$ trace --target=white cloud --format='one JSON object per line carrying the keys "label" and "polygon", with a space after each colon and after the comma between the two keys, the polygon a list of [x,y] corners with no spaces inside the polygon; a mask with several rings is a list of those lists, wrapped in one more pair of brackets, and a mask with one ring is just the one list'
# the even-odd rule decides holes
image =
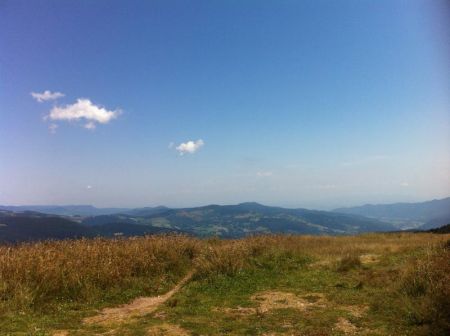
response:
{"label": "white cloud", "polygon": [[92,121],[87,122],[84,126],[84,128],[91,130],[94,130],[96,128],[96,124]]}
{"label": "white cloud", "polygon": [[114,119],[122,112],[119,110],[109,110],[94,104],[89,99],[79,98],[76,103],[67,105],[63,107],[61,106],[56,106],[52,108],[50,112],[45,118],[46,119],[65,121],[74,121],[83,120],[87,122],[84,127],[91,130],[95,129],[97,123],[105,124]]}
{"label": "white cloud", "polygon": [[65,94],[58,92],[52,92],[48,90],[47,90],[42,93],[39,93],[31,92],[31,96],[39,102],[42,102],[51,100],[55,100],[57,99],[65,96]]}
{"label": "white cloud", "polygon": [[399,184],[401,185],[399,186],[405,187],[409,187],[409,183],[407,182],[403,182]]}
{"label": "white cloud", "polygon": [[255,174],[259,177],[269,177],[273,175],[273,172],[269,171],[259,171]]}
{"label": "white cloud", "polygon": [[86,188],[86,189],[90,190],[88,189],[92,189],[92,186],[91,185],[87,185]]}
{"label": "white cloud", "polygon": [[59,126],[57,124],[53,123],[51,124],[50,124],[48,128],[49,128],[50,133],[55,134],[57,129]]}
{"label": "white cloud", "polygon": [[186,153],[192,154],[194,153],[201,148],[205,144],[203,140],[202,139],[198,139],[200,140],[194,141],[191,140],[184,143],[179,144],[175,149],[179,152],[180,155],[184,155]]}

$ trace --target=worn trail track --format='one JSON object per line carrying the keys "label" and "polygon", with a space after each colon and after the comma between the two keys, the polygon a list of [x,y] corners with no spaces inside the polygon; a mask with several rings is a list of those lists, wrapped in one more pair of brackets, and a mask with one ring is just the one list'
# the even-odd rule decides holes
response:
{"label": "worn trail track", "polygon": [[168,292],[162,295],[153,297],[143,297],[137,298],[130,303],[121,306],[110,308],[106,308],[101,311],[97,315],[85,318],[82,323],[89,324],[94,324],[107,325],[121,323],[132,318],[142,316],[154,312],[160,305],[164,303],[180,290],[191,278],[194,272],[190,271],[177,285]]}

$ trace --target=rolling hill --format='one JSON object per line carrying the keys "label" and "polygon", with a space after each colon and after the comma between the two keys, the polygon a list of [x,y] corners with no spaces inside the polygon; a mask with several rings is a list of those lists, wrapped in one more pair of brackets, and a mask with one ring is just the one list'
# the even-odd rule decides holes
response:
{"label": "rolling hill", "polygon": [[111,222],[119,222],[133,224],[149,225],[155,227],[178,230],[197,236],[218,236],[228,238],[235,238],[265,233],[316,234],[320,235],[327,234],[351,234],[376,231],[389,231],[395,229],[392,225],[376,220],[357,215],[340,214],[331,212],[302,209],[290,209],[278,207],[265,206],[257,203],[243,203],[236,205],[211,205],[193,208],[169,209],[146,216],[133,216],[125,214],[121,214],[86,218],[82,224],[94,226]]}
{"label": "rolling hill", "polygon": [[32,211],[41,213],[50,214],[61,216],[92,216],[112,214],[129,211],[132,209],[124,208],[98,208],[91,205],[66,205],[62,206],[46,205],[34,205],[14,206],[10,206],[0,205],[0,210],[3,210],[17,212]]}
{"label": "rolling hill", "polygon": [[18,213],[2,210],[0,213],[0,243],[14,243],[30,241],[71,239],[84,238],[91,238],[99,236],[104,237],[127,236],[141,236],[151,234],[156,234],[174,232],[180,233],[178,230],[169,229],[137,224],[112,221],[106,223],[102,223],[94,227],[88,226],[64,217],[34,212],[28,212]]}
{"label": "rolling hill", "polygon": [[4,243],[6,242],[15,243],[13,242],[33,241],[49,239],[72,239],[84,237],[94,237],[93,232],[89,228],[69,219],[57,216],[31,212],[16,213],[8,211],[0,211],[0,242]]}
{"label": "rolling hill", "polygon": [[391,223],[399,229],[430,229],[439,227],[450,222],[450,196],[443,199],[417,203],[405,203],[383,204],[374,205],[368,204],[361,206],[335,209],[334,212],[364,216],[382,221]]}
{"label": "rolling hill", "polygon": [[392,225],[373,219],[357,215],[302,209],[290,209],[279,207],[266,206],[252,202],[233,205],[211,205],[193,208],[171,209],[163,207],[134,209],[115,214],[92,215],[83,217],[79,215],[80,208],[84,211],[90,208],[74,206],[70,209],[78,213],[73,216],[58,216],[53,214],[55,208],[47,207],[39,209],[49,209],[53,213],[47,214],[32,211],[18,212],[0,210],[0,241],[7,242],[14,242],[49,239],[62,239],[99,236],[110,237],[119,235],[128,236],[139,236],[150,234],[173,232],[184,233],[201,237],[217,236],[227,238],[236,238],[259,234],[278,233],[323,235],[328,234],[335,235],[382,231],[390,231],[395,229]]}
{"label": "rolling hill", "polygon": [[50,205],[32,205],[14,206],[0,205],[0,211],[3,210],[7,211],[20,212],[30,211],[61,216],[96,216],[118,214],[124,214],[136,216],[146,216],[166,211],[168,208],[164,206],[135,208],[116,208],[112,207],[106,208],[100,208],[89,205],[64,205],[60,206]]}

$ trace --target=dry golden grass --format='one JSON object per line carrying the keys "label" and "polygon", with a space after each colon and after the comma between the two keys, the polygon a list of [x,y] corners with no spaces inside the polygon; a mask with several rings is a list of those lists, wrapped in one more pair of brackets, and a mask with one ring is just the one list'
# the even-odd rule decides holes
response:
{"label": "dry golden grass", "polygon": [[[340,237],[272,235],[251,237],[237,240],[201,239],[184,236],[170,235],[123,239],[99,239],[45,242],[12,246],[0,246],[0,312],[4,325],[16,331],[13,317],[27,311],[34,316],[49,316],[69,302],[71,309],[79,309],[89,313],[93,307],[112,307],[128,302],[139,296],[158,295],[164,293],[188,273],[193,272],[194,282],[207,288],[224,275],[237,279],[242,274],[257,274],[262,270],[268,274],[276,274],[280,271],[286,272],[282,265],[314,275],[318,273],[335,279],[357,279],[365,286],[395,297],[396,302],[403,302],[398,310],[399,319],[409,319],[411,323],[424,330],[424,335],[430,332],[444,335],[448,329],[450,285],[449,277],[450,271],[448,241],[450,235],[399,233],[390,233]],[[378,301],[370,303],[372,311],[377,315],[393,302],[385,303],[381,294]],[[338,303],[337,308],[343,309],[348,306]]]}
{"label": "dry golden grass", "polygon": [[443,246],[432,246],[427,249],[425,256],[414,261],[404,270],[400,285],[400,290],[406,294],[405,299],[405,305],[407,305],[410,311],[410,320],[414,323],[428,326],[427,332],[434,335],[447,335],[450,330],[450,247],[448,243]]}
{"label": "dry golden grass", "polygon": [[343,257],[342,257],[339,262],[337,266],[337,271],[341,272],[345,272],[350,270],[361,266],[362,264],[359,255],[347,255]]}
{"label": "dry golden grass", "polygon": [[29,306],[38,305],[53,300],[73,300],[88,301],[97,297],[99,293],[115,287],[124,289],[138,279],[145,277],[147,282],[152,283],[155,287],[163,280],[177,277],[182,275],[190,265],[199,248],[199,241],[194,239],[182,236],[154,236],[142,238],[112,240],[102,239],[44,242],[32,244],[25,244],[14,247],[0,247],[0,296],[1,300],[22,308]]}
{"label": "dry golden grass", "polygon": [[357,236],[334,237],[273,235],[252,237],[238,240],[221,240],[217,239],[203,240],[182,236],[156,236],[126,239],[100,239],[45,242],[19,245],[14,247],[0,246],[0,298],[7,306],[22,308],[31,307],[55,300],[72,300],[84,302],[90,302],[97,299],[112,288],[125,289],[143,279],[156,291],[158,285],[168,280],[174,282],[190,269],[195,268],[197,278],[207,276],[212,273],[232,275],[249,266],[258,258],[258,263],[265,258],[273,259],[282,256],[302,256],[314,259],[335,261],[347,256],[359,256],[363,254],[373,254],[398,253],[416,249],[428,245],[433,245],[448,239],[448,235],[398,233],[400,234],[369,234]]}

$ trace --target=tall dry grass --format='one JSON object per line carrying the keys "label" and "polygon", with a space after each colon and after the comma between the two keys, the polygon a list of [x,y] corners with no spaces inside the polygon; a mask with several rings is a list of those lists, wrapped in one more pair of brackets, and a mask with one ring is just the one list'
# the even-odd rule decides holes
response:
{"label": "tall dry grass", "polygon": [[114,288],[123,289],[136,285],[141,279],[145,278],[147,283],[156,289],[164,281],[171,281],[182,275],[191,264],[199,249],[199,241],[183,236],[155,236],[143,238],[111,240],[103,239],[43,242],[32,244],[25,244],[14,247],[0,247],[0,300],[23,308],[43,304],[53,300],[69,300],[84,301],[95,300],[101,293]]}
{"label": "tall dry grass", "polygon": [[400,282],[400,292],[405,293],[405,305],[408,311],[408,316],[411,323],[422,325],[424,330],[424,334],[439,335],[450,335],[450,240],[447,243],[428,247],[424,256],[411,262],[409,266],[405,268],[404,273]]}
{"label": "tall dry grass", "polygon": [[336,260],[347,256],[368,253],[381,254],[388,253],[402,253],[444,240],[446,236],[430,234],[403,234],[370,234],[358,236],[332,237],[277,235],[260,236],[237,240],[226,240],[214,239],[204,240],[183,236],[155,236],[125,239],[89,239],[69,241],[58,241],[24,244],[12,247],[0,246],[0,305],[21,308],[33,308],[49,302],[60,301],[95,302],[112,291],[120,292],[135,288],[151,293],[161,290],[165,283],[173,283],[189,269],[195,268],[197,278],[206,277],[212,274],[221,274],[232,275],[247,267],[265,267],[270,264],[264,262],[288,257],[294,260],[316,259],[325,260]]}

